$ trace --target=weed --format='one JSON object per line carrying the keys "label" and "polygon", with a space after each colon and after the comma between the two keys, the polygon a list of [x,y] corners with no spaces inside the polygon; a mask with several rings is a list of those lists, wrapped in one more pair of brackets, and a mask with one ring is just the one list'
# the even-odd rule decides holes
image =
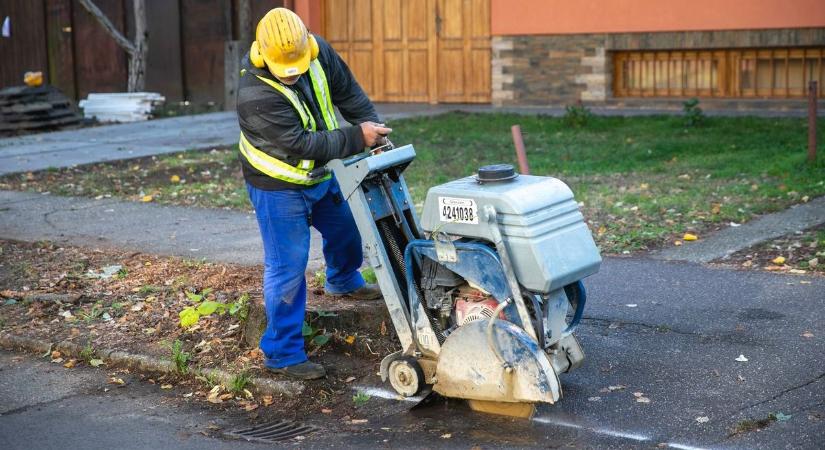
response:
{"label": "weed", "polygon": [[123,267],[115,274],[115,278],[118,280],[122,280],[126,278],[127,277],[129,272],[127,268]]}
{"label": "weed", "polygon": [[96,354],[96,351],[92,345],[91,341],[87,341],[87,342],[83,349],[79,352],[79,356],[82,360],[88,364],[91,360],[95,358]]}
{"label": "weed", "polygon": [[139,288],[138,293],[138,294],[143,295],[148,295],[153,294],[158,292],[162,289],[161,288],[151,285],[144,285]]}
{"label": "weed", "polygon": [[302,335],[304,338],[307,345],[313,344],[317,347],[320,347],[328,343],[330,335],[326,334],[324,329],[319,329],[315,327],[308,321],[304,320],[302,326]]}
{"label": "weed", "polygon": [[377,283],[377,278],[373,268],[369,267],[361,271],[362,276],[367,283],[369,283],[373,284]]}
{"label": "weed", "polygon": [[734,428],[732,435],[740,434],[763,429],[769,426],[772,422],[776,421],[776,417],[771,413],[767,418],[759,419],[747,419],[739,421]]}
{"label": "weed", "polygon": [[683,103],[683,110],[685,121],[685,127],[696,127],[702,125],[705,121],[705,116],[703,110],[699,106],[699,100],[695,98],[691,98]]}
{"label": "weed", "polygon": [[220,379],[217,374],[211,371],[205,371],[202,369],[198,369],[197,374],[195,378],[200,381],[207,385],[210,389],[219,384],[220,384]]}
{"label": "weed", "polygon": [[315,286],[321,288],[325,286],[326,279],[326,275],[324,270],[319,270],[314,273],[313,281]]}
{"label": "weed", "polygon": [[238,394],[243,394],[244,389],[246,388],[249,383],[251,378],[247,371],[243,371],[231,377],[229,389],[231,393]]}
{"label": "weed", "polygon": [[232,316],[236,316],[241,322],[245,321],[248,315],[248,302],[249,298],[248,294],[244,294],[235,301],[228,304],[217,301],[205,300],[211,289],[205,289],[199,294],[192,292],[186,291],[186,295],[190,300],[199,304],[196,306],[189,306],[180,311],[179,316],[180,320],[179,323],[181,327],[186,328],[195,325],[199,321],[200,317],[216,314],[222,315],[228,313]]}
{"label": "weed", "polygon": [[580,100],[576,105],[570,105],[566,106],[563,121],[567,126],[578,128],[584,128],[593,115],[590,109],[583,105]]}
{"label": "weed", "polygon": [[370,400],[371,396],[361,391],[359,391],[352,397],[354,406],[359,407],[364,405]]}
{"label": "weed", "polygon": [[199,269],[208,264],[206,258],[201,258],[199,259],[184,259],[183,264],[186,268],[191,269]]}
{"label": "weed", "polygon": [[83,320],[87,323],[91,322],[101,317],[105,311],[101,303],[97,302],[97,303],[93,304],[89,312],[82,312],[80,315]]}
{"label": "weed", "polygon": [[185,291],[185,295],[193,302],[200,302],[207,298],[208,294],[212,292],[212,288],[207,288],[198,293],[195,291]]}
{"label": "weed", "polygon": [[172,283],[172,287],[175,291],[191,283],[191,280],[185,275],[181,275],[176,277],[175,277]]}
{"label": "weed", "polygon": [[172,359],[176,369],[179,374],[186,374],[188,371],[188,363],[190,359],[191,355],[190,353],[183,351],[183,343],[179,340],[175,340],[173,344],[170,347]]}
{"label": "weed", "polygon": [[245,322],[248,316],[249,306],[249,296],[247,293],[243,293],[235,302],[232,302],[229,306],[229,311],[230,316],[234,316],[238,318],[241,323]]}
{"label": "weed", "polygon": [[666,333],[672,330],[671,329],[668,325],[659,325],[655,327],[655,329],[656,331],[662,333]]}

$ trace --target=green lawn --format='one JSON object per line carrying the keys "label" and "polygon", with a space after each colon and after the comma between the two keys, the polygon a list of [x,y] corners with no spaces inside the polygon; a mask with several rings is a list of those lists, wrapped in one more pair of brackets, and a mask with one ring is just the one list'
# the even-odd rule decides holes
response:
{"label": "green lawn", "polygon": [[[413,143],[419,156],[406,172],[406,178],[418,207],[430,186],[472,174],[480,165],[515,161],[509,126],[519,124],[522,128],[532,174],[558,177],[572,186],[602,250],[611,253],[631,252],[674,243],[687,231],[699,235],[700,239],[709,231],[808,200],[825,194],[825,146],[820,145],[818,164],[810,165],[805,162],[807,139],[806,119],[708,118],[701,127],[686,128],[682,117],[592,117],[583,128],[568,127],[561,118],[499,114],[451,114],[435,117],[392,121],[394,144]],[[197,152],[65,170],[7,177],[0,181],[0,187],[46,191],[67,195],[113,195],[138,200],[149,194],[154,202],[214,207],[249,208],[234,149],[205,152]],[[825,120],[818,120],[818,133],[825,142]],[[183,183],[169,182],[172,175],[179,175]]]}

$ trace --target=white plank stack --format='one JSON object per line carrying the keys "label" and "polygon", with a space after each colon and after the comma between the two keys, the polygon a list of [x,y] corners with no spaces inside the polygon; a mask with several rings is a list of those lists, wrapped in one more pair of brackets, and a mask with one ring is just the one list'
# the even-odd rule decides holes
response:
{"label": "white plank stack", "polygon": [[155,107],[164,103],[165,99],[160,93],[143,92],[135,92],[131,93],[90,93],[86,99],[79,102],[79,106],[83,109],[85,118],[95,118],[101,122],[126,122],[145,121],[152,117],[152,112]]}

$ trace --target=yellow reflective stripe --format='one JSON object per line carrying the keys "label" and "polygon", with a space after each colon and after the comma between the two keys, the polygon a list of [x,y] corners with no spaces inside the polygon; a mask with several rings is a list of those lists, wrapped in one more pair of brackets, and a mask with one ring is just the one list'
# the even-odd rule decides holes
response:
{"label": "yellow reflective stripe", "polygon": [[[292,166],[257,149],[251,145],[243,133],[240,136],[239,148],[242,154],[249,163],[256,169],[270,177],[295,184],[308,185],[316,184],[322,181],[329,179],[330,175],[323,177],[314,179],[309,177],[309,170],[303,170]],[[309,160],[303,160],[302,163]]]}
{"label": "yellow reflective stripe", "polygon": [[295,92],[270,79],[257,75],[256,76],[261,80],[284,95],[290,102],[301,118],[303,127],[311,131],[315,131],[316,127],[315,121],[305,104],[301,101]]}
{"label": "yellow reflective stripe", "polygon": [[[293,107],[298,113],[302,121],[302,126],[310,131],[315,131],[316,127],[315,121],[306,104],[301,101],[295,92],[270,79],[256,75],[259,79],[278,91],[282,94],[289,100]],[[300,169],[311,170],[314,168],[314,160],[300,160],[299,165]],[[287,168],[295,169],[294,167],[280,161],[256,149],[247,141],[248,147],[260,153],[260,160],[264,156],[271,158],[279,163],[284,164]],[[265,170],[258,169],[265,173],[269,175]],[[247,158],[250,162],[252,164],[251,158]],[[242,142],[245,138],[242,135]],[[315,179],[313,183],[317,182]]]}
{"label": "yellow reflective stripe", "polygon": [[338,129],[338,125],[333,106],[326,76],[324,71],[319,61],[316,59],[310,63],[311,78],[314,91],[319,102],[322,115],[328,130]]}

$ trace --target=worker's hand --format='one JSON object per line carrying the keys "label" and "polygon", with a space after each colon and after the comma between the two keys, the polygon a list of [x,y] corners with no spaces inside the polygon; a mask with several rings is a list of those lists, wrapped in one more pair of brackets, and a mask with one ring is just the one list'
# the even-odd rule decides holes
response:
{"label": "worker's hand", "polygon": [[385,125],[373,122],[362,122],[360,126],[366,146],[371,147],[375,146],[377,144],[382,145],[384,142],[384,137],[391,133],[393,129],[383,126]]}

